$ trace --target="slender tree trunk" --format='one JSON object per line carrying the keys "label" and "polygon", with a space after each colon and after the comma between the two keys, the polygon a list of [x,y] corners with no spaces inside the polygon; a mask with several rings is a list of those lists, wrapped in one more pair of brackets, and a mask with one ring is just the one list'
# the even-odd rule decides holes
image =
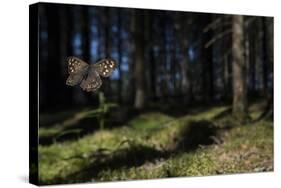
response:
{"label": "slender tree trunk", "polygon": [[177,90],[177,64],[176,47],[177,44],[176,43],[177,41],[175,36],[175,32],[173,29],[173,40],[171,46],[172,44],[171,55],[172,53],[171,64],[171,73],[173,89],[173,95],[176,96],[178,91]]}
{"label": "slender tree trunk", "polygon": [[[103,15],[103,23],[104,41],[104,46],[105,58],[111,58],[111,46],[110,29],[111,25],[110,24],[110,9],[106,8],[104,8]],[[106,95],[106,96],[110,96],[109,93],[111,93],[111,82],[109,82],[110,76],[109,78],[103,81],[104,90]]]}
{"label": "slender tree trunk", "polygon": [[242,120],[246,118],[247,116],[247,96],[246,75],[246,63],[244,57],[244,46],[243,42],[244,38],[243,23],[243,16],[233,16],[232,26],[233,30],[232,38],[233,38],[232,50],[233,60],[233,115],[238,119]]}
{"label": "slender tree trunk", "polygon": [[[60,25],[59,23],[60,31],[60,56],[61,70],[61,74],[63,77],[65,81],[68,75],[67,69],[67,65],[68,67],[66,60],[68,56],[72,56],[73,54],[72,46],[71,42],[72,36],[72,27],[73,29],[72,22],[72,13],[71,15],[70,10],[68,7],[64,7],[60,9],[59,13],[59,17]],[[62,87],[64,97],[66,104],[70,105],[71,104],[73,103],[73,96],[72,98],[73,92],[73,88],[71,87],[64,87],[63,89]]]}
{"label": "slender tree trunk", "polygon": [[103,53],[103,49],[102,51],[103,43],[103,34],[102,36],[103,30],[102,26],[103,24],[102,16],[103,14],[103,10],[101,9],[98,10],[98,14],[97,19],[98,19],[97,23],[98,21],[97,32],[97,37],[98,41],[97,54],[98,55],[97,59],[101,59],[103,56],[104,58]]}
{"label": "slender tree trunk", "polygon": [[127,91],[125,94],[126,97],[125,98],[126,102],[133,106],[134,105],[135,97],[136,84],[135,83],[135,75],[134,71],[135,67],[135,52],[136,48],[135,39],[135,12],[134,10],[130,10],[129,13],[129,24],[130,22],[129,28],[130,34],[129,41],[130,41],[128,50],[129,54],[129,58],[128,65],[129,69],[128,74],[128,82]]}
{"label": "slender tree trunk", "polygon": [[181,19],[181,24],[183,28],[182,31],[182,35],[181,39],[182,43],[182,49],[181,47],[182,52],[182,56],[183,58],[181,64],[182,83],[181,84],[184,97],[184,103],[187,104],[190,102],[193,97],[192,96],[192,90],[191,73],[189,64],[188,47],[188,26],[189,26],[187,17],[186,16],[182,16]]}
{"label": "slender tree trunk", "polygon": [[[223,59],[224,63],[224,91],[225,100],[228,101],[232,100],[232,60],[231,56],[232,40],[232,36],[230,35],[223,40],[223,45],[224,55]],[[228,30],[232,28],[229,25],[224,27],[223,26],[224,30]],[[228,22],[230,21],[228,16],[223,19]]]}
{"label": "slender tree trunk", "polygon": [[145,11],[145,42],[147,51],[146,51],[148,55],[147,56],[147,62],[149,62],[149,75],[147,81],[147,87],[150,88],[147,94],[148,95],[150,99],[155,100],[156,98],[156,74],[155,56],[153,48],[154,44],[154,40],[155,40],[153,36],[154,30],[153,26],[154,20],[154,13],[153,13],[149,11]]}
{"label": "slender tree trunk", "polygon": [[153,100],[156,99],[156,86],[157,88],[156,83],[156,68],[154,54],[153,48],[152,47],[149,51],[149,55],[150,69],[150,87],[151,97]]}
{"label": "slender tree trunk", "polygon": [[246,76],[247,90],[251,89],[249,87],[250,84],[247,83],[250,83],[250,75],[249,77],[250,73],[250,34],[249,29],[246,29],[248,28],[244,26],[244,30],[245,34],[244,32],[245,37],[244,41],[245,53],[244,52],[245,56],[246,71],[247,70]]}
{"label": "slender tree trunk", "polygon": [[[210,102],[213,100],[214,90],[213,69],[213,47],[212,45],[207,48],[206,49],[205,44],[211,40],[213,36],[213,31],[211,30],[204,34],[202,41],[203,39],[202,48],[202,90],[203,100],[206,102]],[[203,18],[204,19],[203,21],[205,26],[213,22],[211,21],[213,20],[211,16],[209,14],[206,19],[205,15]]]}
{"label": "slender tree trunk", "polygon": [[250,63],[249,70],[250,68],[249,73],[250,71],[251,92],[254,93],[256,89],[256,36],[255,31],[251,31],[250,42]]}
{"label": "slender tree trunk", "polygon": [[109,12],[108,8],[104,8],[103,27],[104,25],[104,34],[105,36],[104,41],[105,55],[107,58],[110,57],[110,47],[109,40],[110,42],[109,29]]}
{"label": "slender tree trunk", "polygon": [[227,55],[223,57],[224,71],[224,95],[226,100],[228,99],[229,85],[228,79],[229,75],[228,68],[229,64],[228,66],[228,59]]}
{"label": "slender tree trunk", "polygon": [[163,90],[162,90],[164,97],[163,95],[163,100],[166,101],[168,100],[169,92],[169,75],[168,64],[169,62],[168,57],[168,53],[169,53],[167,48],[168,44],[167,33],[167,21],[168,17],[166,13],[164,13],[163,18],[161,19],[166,20],[161,22],[161,26],[162,30],[161,31],[163,40],[162,51],[162,55],[163,63],[162,61],[163,67],[162,65],[163,75],[164,78],[162,80]]}
{"label": "slender tree trunk", "polygon": [[134,71],[135,77],[135,88],[136,86],[135,98],[134,107],[138,109],[142,109],[145,105],[145,85],[144,58],[144,35],[142,30],[144,27],[144,14],[142,10],[136,10],[135,12],[134,19],[135,29],[134,33],[135,47],[135,55],[134,53],[135,59],[135,67]]}
{"label": "slender tree trunk", "polygon": [[232,83],[233,77],[232,62],[232,56],[230,55],[227,56],[228,66],[228,95],[227,95],[229,99],[232,99],[233,95],[232,96],[233,90],[233,81]]}
{"label": "slender tree trunk", "polygon": [[118,68],[119,73],[118,88],[118,96],[119,94],[118,98],[120,99],[118,99],[121,104],[123,100],[122,95],[123,78],[122,80],[123,77],[122,68],[121,69],[122,65],[122,54],[123,56],[122,51],[122,25],[121,10],[118,10],[118,65],[119,63]]}
{"label": "slender tree trunk", "polygon": [[82,42],[82,47],[83,55],[82,53],[83,58],[85,61],[90,63],[91,56],[90,53],[91,46],[90,41],[91,43],[90,36],[90,25],[89,10],[86,6],[82,8],[82,31],[83,35]]}
{"label": "slender tree trunk", "polygon": [[268,34],[268,30],[266,20],[266,18],[263,18],[262,22],[263,22],[262,28],[263,32],[263,91],[264,89],[263,93],[266,94],[267,94],[268,84],[268,67],[269,63],[268,58],[268,48],[269,50],[268,41],[268,37],[267,39]]}

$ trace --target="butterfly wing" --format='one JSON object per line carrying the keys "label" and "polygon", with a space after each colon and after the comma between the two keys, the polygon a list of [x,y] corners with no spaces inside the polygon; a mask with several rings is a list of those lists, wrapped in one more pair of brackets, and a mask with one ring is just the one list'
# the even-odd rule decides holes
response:
{"label": "butterfly wing", "polygon": [[90,66],[88,74],[86,79],[85,79],[81,82],[80,86],[82,89],[87,91],[88,92],[93,91],[93,92],[100,88],[100,87],[102,84],[101,78],[100,77],[97,71],[96,71],[94,66],[92,66],[94,65]]}
{"label": "butterfly wing", "polygon": [[99,61],[93,65],[95,68],[96,72],[100,75],[104,77],[108,77],[112,74],[113,70],[117,67],[117,63],[114,60],[110,59],[103,59]]}
{"label": "butterfly wing", "polygon": [[78,58],[74,57],[70,57],[67,59],[68,69],[69,77],[67,78],[66,83],[68,85],[73,86],[79,84],[85,76],[88,69],[89,69],[89,65],[85,62]]}
{"label": "butterfly wing", "polygon": [[66,85],[73,86],[77,85],[78,84],[82,81],[83,78],[85,73],[83,74],[70,74],[67,79],[66,81]]}

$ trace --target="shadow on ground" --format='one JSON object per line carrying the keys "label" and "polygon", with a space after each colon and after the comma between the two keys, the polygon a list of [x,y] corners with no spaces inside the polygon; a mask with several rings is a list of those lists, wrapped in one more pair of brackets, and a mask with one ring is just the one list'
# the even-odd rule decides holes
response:
{"label": "shadow on ground", "polygon": [[[46,122],[46,117],[43,116],[42,124],[40,121],[40,127],[50,129],[54,128],[60,130],[55,133],[39,136],[39,141],[40,145],[48,145],[61,142],[74,140],[82,137],[87,134],[93,133],[94,131],[99,130],[99,123],[96,117],[88,117],[84,114],[87,112],[82,110],[75,113],[73,112],[61,113],[61,115],[56,115],[52,118],[50,118],[50,122]],[[125,124],[140,113],[138,111],[127,108],[120,108],[113,110],[115,111],[110,113],[104,118],[108,121],[105,121],[105,128],[108,129],[119,127]]]}
{"label": "shadow on ground", "polygon": [[[159,149],[152,147],[142,145],[133,143],[129,143],[129,147],[125,148],[120,148],[108,154],[106,151],[94,152],[88,160],[92,161],[90,165],[85,168],[71,174],[65,177],[60,177],[54,178],[52,182],[41,182],[41,184],[52,184],[75,183],[80,183],[84,182],[95,181],[99,179],[99,172],[106,170],[113,170],[117,169],[126,168],[137,167],[142,165],[147,162],[155,162],[159,159],[168,159],[171,155],[178,154],[184,152],[191,152],[197,149],[201,145],[208,145],[216,143],[215,138],[220,129],[215,126],[211,121],[204,120],[202,121],[194,121],[190,122],[185,125],[183,130],[171,140],[171,144],[167,148]],[[66,160],[72,160],[71,158]]]}
{"label": "shadow on ground", "polygon": [[[99,129],[99,123],[96,117],[87,117],[83,115],[87,111],[81,109],[77,111],[72,110],[49,114],[40,115],[40,128],[52,129],[56,129],[60,130],[53,133],[39,136],[39,141],[40,145],[48,145],[61,142],[74,140],[78,139]],[[117,108],[112,111],[105,117],[107,121],[105,121],[105,128],[110,129],[122,126],[129,126],[128,122],[139,115],[143,113],[157,111],[170,116],[175,117],[180,117],[184,115],[193,115],[204,112],[209,110],[212,105],[208,105],[203,108],[189,106],[189,107],[175,105],[171,105],[167,108],[157,106],[147,108],[145,111],[139,111],[133,108],[129,107],[121,107]]]}

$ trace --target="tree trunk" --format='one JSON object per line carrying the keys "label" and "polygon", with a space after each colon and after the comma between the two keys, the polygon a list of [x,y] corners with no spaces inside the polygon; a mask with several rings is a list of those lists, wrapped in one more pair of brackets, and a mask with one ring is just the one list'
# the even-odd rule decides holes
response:
{"label": "tree trunk", "polygon": [[97,39],[98,43],[97,50],[97,57],[98,55],[97,59],[100,59],[104,57],[103,52],[103,34],[102,36],[103,32],[103,27],[102,29],[103,21],[103,17],[102,19],[103,14],[103,10],[101,9],[98,10],[97,23],[98,21],[97,30]]}
{"label": "tree trunk", "polygon": [[136,109],[141,109],[144,107],[145,103],[145,82],[144,61],[144,36],[143,32],[144,24],[144,19],[143,11],[141,10],[136,10],[135,14],[134,15],[134,28],[135,28],[134,32],[135,50],[135,55],[134,53],[135,59],[134,75],[135,77],[135,90],[136,88],[134,105]]}
{"label": "tree trunk", "polygon": [[[60,25],[59,23],[60,31],[60,56],[61,70],[61,74],[66,81],[67,75],[68,77],[67,66],[68,66],[66,62],[67,57],[73,55],[72,45],[71,42],[73,29],[72,24],[72,14],[70,13],[70,9],[66,7],[64,7],[60,9],[59,13],[59,17]],[[73,96],[72,98],[73,92],[73,88],[71,87],[64,87],[63,89],[62,87],[64,97],[63,97],[66,103],[66,104],[71,105],[73,102]]]}
{"label": "tree trunk", "polygon": [[145,42],[147,51],[147,62],[149,62],[149,68],[148,66],[149,73],[147,81],[147,87],[150,88],[148,92],[147,90],[147,95],[148,95],[150,99],[155,100],[156,98],[156,70],[155,55],[153,47],[155,43],[154,35],[153,34],[155,31],[154,27],[153,29],[154,19],[154,13],[149,11],[145,11]]}
{"label": "tree trunk", "polygon": [[[202,94],[204,102],[211,102],[213,99],[214,90],[213,73],[213,45],[212,45],[207,48],[206,49],[205,44],[211,40],[214,32],[211,30],[209,31],[203,35],[202,47],[202,73]],[[206,26],[213,22],[212,21],[212,16],[208,15],[207,16],[202,17],[203,21],[203,25]]]}
{"label": "tree trunk", "polygon": [[188,21],[189,21],[187,16],[183,15],[182,17],[181,15],[181,24],[183,28],[182,27],[181,45],[181,49],[182,61],[180,65],[181,65],[181,70],[182,78],[181,82],[182,90],[183,96],[184,94],[183,101],[186,105],[187,104],[190,102],[193,97],[192,96],[192,90],[191,73],[189,64],[188,47],[188,25],[189,27]]}
{"label": "tree trunk", "polygon": [[224,92],[225,100],[229,99],[228,98],[229,86],[229,81],[228,83],[229,79],[229,70],[228,72],[229,68],[228,57],[227,55],[223,57],[223,61],[224,69],[223,68],[224,72]]}
{"label": "tree trunk", "polygon": [[122,91],[123,81],[122,76],[123,78],[122,69],[122,54],[123,56],[122,51],[122,19],[121,10],[118,10],[118,48],[117,46],[118,50],[118,65],[119,63],[118,68],[119,73],[118,88],[118,99],[121,104],[123,100],[122,95]]}
{"label": "tree trunk", "polygon": [[105,55],[108,59],[110,56],[110,43],[109,28],[110,23],[109,22],[109,11],[106,7],[104,10],[104,30],[105,38],[104,42],[105,48]]}
{"label": "tree trunk", "polygon": [[82,42],[82,54],[83,58],[86,62],[90,63],[91,56],[90,53],[91,46],[90,42],[91,42],[90,38],[90,34],[91,30],[90,25],[89,10],[86,6],[82,8],[82,31],[83,35]]}
{"label": "tree trunk", "polygon": [[247,115],[247,97],[246,76],[246,63],[244,57],[244,47],[243,40],[244,36],[243,25],[243,16],[233,16],[232,27],[233,31],[232,35],[233,41],[232,47],[233,63],[233,114],[237,119],[242,120],[246,119]]}
{"label": "tree trunk", "polygon": [[127,62],[129,70],[128,73],[127,80],[127,84],[126,91],[124,94],[125,98],[125,102],[133,106],[134,106],[135,96],[135,88],[136,88],[134,72],[135,62],[135,51],[136,47],[134,34],[135,32],[135,12],[133,9],[128,12],[129,14],[129,24],[128,29],[130,34],[128,48],[128,53],[129,61]]}
{"label": "tree trunk", "polygon": [[249,67],[250,79],[251,93],[255,93],[256,87],[256,32],[251,28],[252,32],[251,30],[251,35],[249,36],[250,42],[250,60],[249,65],[250,63]]}
{"label": "tree trunk", "polygon": [[262,22],[263,39],[263,94],[265,95],[267,94],[268,84],[268,67],[269,63],[268,52],[269,47],[268,44],[268,31],[266,18],[263,18],[262,20],[263,24]]}
{"label": "tree trunk", "polygon": [[[111,26],[110,19],[110,9],[106,7],[105,9],[104,7],[102,20],[103,24],[104,40],[104,50],[105,58],[111,58],[111,45],[110,30]],[[104,79],[103,83],[104,91],[105,95],[107,96],[111,96],[110,94],[112,89],[111,87],[110,76],[108,79]]]}

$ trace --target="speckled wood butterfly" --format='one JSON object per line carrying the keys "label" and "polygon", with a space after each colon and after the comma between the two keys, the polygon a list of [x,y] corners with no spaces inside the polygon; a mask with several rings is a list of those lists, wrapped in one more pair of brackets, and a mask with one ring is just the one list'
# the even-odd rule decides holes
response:
{"label": "speckled wood butterfly", "polygon": [[82,60],[76,57],[68,57],[67,60],[69,77],[67,78],[66,83],[67,85],[72,86],[78,85],[80,82],[80,87],[84,90],[88,92],[95,91],[101,87],[102,83],[100,76],[105,77],[109,77],[117,66],[117,64],[114,60],[110,59],[103,59],[94,64],[90,65],[85,62]]}

